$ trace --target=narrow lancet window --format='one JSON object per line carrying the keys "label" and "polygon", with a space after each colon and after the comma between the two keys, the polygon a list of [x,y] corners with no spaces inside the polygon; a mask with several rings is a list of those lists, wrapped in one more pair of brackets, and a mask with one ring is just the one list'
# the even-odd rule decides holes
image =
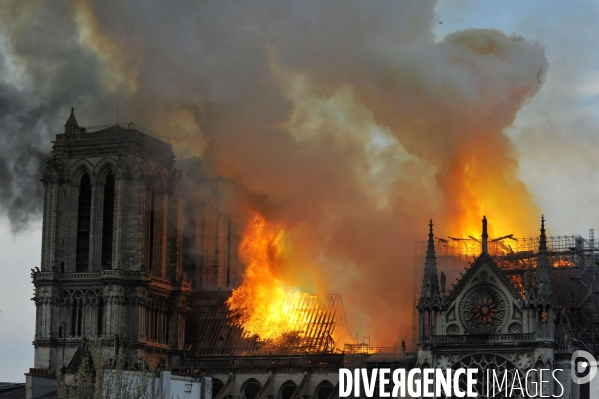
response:
{"label": "narrow lancet window", "polygon": [[155,206],[156,194],[153,186],[150,192],[150,206],[149,235],[149,239],[148,254],[149,264],[150,270],[154,271],[154,249],[156,213]]}
{"label": "narrow lancet window", "polygon": [[102,235],[102,256],[101,261],[102,267],[108,269],[112,268],[113,233],[114,209],[115,187],[115,181],[114,176],[111,174],[107,176],[104,188],[103,214]]}
{"label": "narrow lancet window", "polygon": [[91,194],[92,190],[90,177],[86,174],[81,179],[79,195],[78,208],[77,236],[76,251],[76,271],[80,272],[84,271],[88,271],[89,265],[90,230],[91,200]]}
{"label": "narrow lancet window", "polygon": [[162,276],[162,260],[163,252],[162,248],[164,215],[164,190],[162,182],[158,175],[148,183],[146,189],[146,225],[145,251],[148,270],[157,276]]}
{"label": "narrow lancet window", "polygon": [[96,332],[97,336],[101,336],[103,332],[103,305],[101,301],[100,302],[97,308],[97,317]]}

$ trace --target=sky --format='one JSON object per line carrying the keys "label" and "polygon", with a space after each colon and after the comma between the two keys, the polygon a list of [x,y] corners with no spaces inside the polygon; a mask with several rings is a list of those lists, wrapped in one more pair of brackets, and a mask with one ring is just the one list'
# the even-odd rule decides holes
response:
{"label": "sky", "polygon": [[[424,238],[426,233],[426,222],[408,217],[403,213],[380,213],[379,210],[396,204],[407,207],[425,207],[426,201],[413,203],[404,199],[397,200],[392,189],[386,189],[387,185],[400,184],[417,189],[418,194],[431,201],[431,210],[418,211],[418,216],[429,213],[450,224],[452,219],[445,215],[444,206],[434,201],[443,202],[441,193],[452,193],[451,178],[440,185],[446,188],[433,191],[434,195],[430,194],[431,188],[417,186],[405,176],[394,176],[390,182],[381,177],[378,167],[367,154],[373,151],[380,159],[388,155],[384,149],[394,146],[399,147],[395,153],[403,154],[401,158],[383,163],[383,167],[399,167],[420,173],[438,174],[438,167],[452,163],[436,163],[427,158],[426,146],[410,141],[410,136],[396,135],[397,126],[405,126],[405,121],[395,122],[393,115],[374,112],[376,101],[370,98],[372,82],[352,75],[353,67],[362,74],[379,73],[383,76],[380,65],[373,66],[361,60],[368,56],[374,58],[382,53],[369,52],[372,46],[380,51],[397,39],[391,33],[399,33],[399,38],[406,41],[406,47],[401,49],[416,58],[421,56],[426,60],[437,60],[438,54],[449,54],[462,57],[452,46],[465,38],[454,35],[451,40],[443,42],[447,35],[473,28],[478,29],[496,29],[509,36],[513,34],[521,36],[527,41],[524,47],[507,47],[505,64],[480,66],[495,71],[491,75],[480,74],[475,78],[460,75],[460,71],[447,68],[448,73],[439,72],[428,64],[422,67],[429,76],[442,76],[435,84],[443,88],[443,78],[458,87],[468,89],[471,83],[479,88],[489,76],[490,94],[505,95],[501,85],[492,80],[497,76],[520,81],[519,68],[526,69],[525,77],[530,75],[528,68],[534,71],[542,68],[539,74],[540,83],[533,85],[528,81],[514,86],[515,96],[520,99],[516,107],[510,108],[497,124],[498,131],[509,139],[509,143],[494,140],[504,137],[491,134],[487,145],[486,138],[468,135],[459,135],[458,145],[468,147],[468,140],[483,144],[475,149],[486,154],[483,159],[496,160],[494,153],[506,145],[507,151],[517,162],[514,174],[507,179],[506,187],[519,187],[511,184],[512,180],[519,180],[526,186],[531,204],[527,209],[516,203],[503,202],[498,199],[491,199],[486,211],[492,226],[494,214],[502,218],[512,205],[515,213],[529,209],[544,213],[550,233],[556,235],[580,234],[587,237],[589,228],[599,227],[599,213],[594,211],[599,200],[599,158],[595,155],[598,148],[599,134],[599,45],[596,39],[599,35],[599,3],[591,1],[564,2],[557,0],[523,2],[519,1],[469,1],[453,0],[434,3],[428,2],[434,15],[423,13],[428,17],[423,19],[424,28],[419,27],[420,20],[401,19],[403,9],[413,11],[405,2],[389,3],[398,13],[398,25],[405,24],[410,28],[391,27],[389,35],[384,31],[371,35],[369,30],[377,20],[364,20],[354,17],[365,25],[349,33],[358,32],[350,39],[360,43],[362,37],[376,41],[357,46],[354,54],[360,55],[350,59],[354,63],[328,59],[324,54],[335,48],[336,36],[347,27],[341,21],[352,18],[351,12],[346,14],[341,3],[335,3],[338,9],[326,9],[327,13],[339,11],[336,25],[326,26],[331,37],[332,46],[325,38],[322,53],[313,41],[292,41],[293,36],[281,33],[282,40],[277,43],[278,30],[294,32],[294,18],[301,20],[315,10],[298,8],[288,11],[293,18],[282,19],[287,23],[273,26],[265,25],[264,32],[250,24],[248,28],[248,42],[238,49],[245,57],[239,66],[235,54],[228,54],[229,47],[237,48],[237,41],[246,40],[241,36],[228,36],[217,30],[200,33],[202,46],[210,49],[210,34],[220,34],[218,41],[224,51],[215,53],[214,58],[204,58],[189,67],[210,71],[209,80],[199,80],[181,81],[164,71],[194,59],[196,49],[191,45],[185,46],[171,58],[160,56],[169,49],[167,39],[163,42],[147,33],[141,33],[133,39],[117,36],[130,47],[132,39],[141,48],[145,48],[145,57],[155,56],[157,60],[168,59],[167,65],[137,63],[135,51],[124,51],[118,40],[109,43],[92,39],[97,28],[84,11],[74,13],[79,27],[79,36],[75,44],[63,39],[71,33],[61,31],[56,40],[63,40],[64,46],[57,46],[50,38],[44,39],[31,32],[44,32],[44,24],[26,24],[32,29],[24,33],[15,22],[14,29],[2,30],[0,37],[0,52],[3,62],[3,75],[0,79],[0,142],[5,149],[0,149],[0,158],[10,160],[11,170],[24,170],[29,179],[26,186],[8,190],[6,185],[15,185],[15,181],[5,180],[0,191],[0,209],[0,251],[3,255],[0,264],[0,372],[0,381],[24,381],[24,374],[33,363],[33,349],[32,344],[35,309],[32,301],[33,289],[29,275],[31,268],[39,265],[41,236],[39,192],[41,184],[36,181],[41,177],[35,165],[42,164],[50,146],[38,143],[50,140],[51,132],[58,132],[67,116],[64,110],[69,108],[75,98],[82,109],[82,118],[91,122],[85,125],[98,124],[112,116],[111,112],[101,111],[94,117],[94,112],[84,109],[92,104],[111,105],[116,91],[124,93],[124,112],[136,116],[135,121],[159,131],[166,126],[155,126],[158,122],[146,114],[153,113],[165,115],[167,120],[172,120],[173,113],[178,115],[178,131],[201,131],[199,135],[187,137],[199,153],[203,151],[219,172],[242,181],[249,192],[271,191],[277,193],[269,204],[259,203],[257,207],[273,220],[295,227],[290,229],[292,237],[297,237],[297,244],[305,248],[319,237],[308,234],[294,218],[303,218],[305,209],[318,208],[322,213],[333,209],[328,201],[350,211],[358,207],[371,210],[374,218],[384,220],[386,215],[404,217],[402,223],[421,223],[422,227],[399,231],[397,236],[409,240],[418,240]],[[345,187],[337,193],[332,194],[323,202],[316,203],[301,199],[291,211],[281,212],[282,205],[299,194],[277,180],[271,180],[263,175],[264,170],[273,170],[280,166],[277,158],[267,158],[270,163],[261,163],[257,160],[236,152],[232,141],[205,133],[210,130],[217,131],[221,125],[226,129],[239,129],[238,125],[222,121],[219,117],[225,119],[239,114],[239,120],[254,126],[275,125],[267,117],[251,107],[240,107],[236,105],[247,99],[245,93],[239,94],[235,89],[243,79],[253,80],[259,84],[266,76],[260,73],[263,60],[255,57],[251,42],[254,34],[258,37],[265,36],[272,42],[276,56],[267,59],[273,73],[268,77],[281,80],[285,97],[293,103],[293,116],[287,128],[300,143],[312,141],[309,130],[315,126],[319,128],[327,123],[327,129],[333,132],[328,137],[328,141],[320,142],[342,165],[355,150],[362,139],[352,136],[351,143],[346,147],[329,143],[341,141],[335,132],[345,129],[346,118],[363,126],[371,135],[364,158],[359,158],[373,176],[371,184],[382,191],[374,191],[377,197],[376,206],[371,206],[372,199],[367,198],[354,202],[338,200],[348,195],[355,197],[360,190]],[[342,249],[352,242],[341,235],[332,234],[343,227],[351,231],[353,224],[363,222],[359,219],[351,219],[340,225],[331,224],[327,234],[336,237],[324,251],[334,265],[327,273],[338,273],[337,263],[349,262],[351,272],[360,280],[359,260],[373,256],[368,247],[362,252],[350,252]],[[45,40],[49,42],[48,47],[59,55],[67,57],[79,47],[85,47],[86,52],[74,53],[81,58],[72,59],[68,57],[70,69],[59,79],[63,83],[49,89],[38,79],[40,75],[57,73],[62,70],[52,63],[44,64],[35,57],[51,57],[36,47]],[[277,93],[267,85],[260,85],[261,95],[268,99],[264,102],[274,114],[287,115],[291,106],[286,102],[278,100]],[[295,176],[300,185],[306,179],[308,186],[325,187],[345,169],[335,170],[334,164],[326,166],[333,171],[331,176],[315,181],[292,169],[286,171]],[[127,101],[134,101],[138,92],[147,97],[158,95],[174,99],[170,103],[148,102],[146,113],[136,110]],[[55,96],[48,95],[38,100],[39,104],[33,107],[19,93],[26,93],[32,81],[41,92],[62,93]],[[23,137],[8,136],[12,126],[25,126],[27,130],[18,134],[39,137],[37,146],[14,144]],[[395,232],[397,227],[382,221],[367,226],[364,237],[377,233],[379,229],[385,232]],[[0,19],[9,18],[18,20],[14,3],[8,2],[0,5]],[[304,167],[325,162],[327,158],[318,156],[304,156],[306,150],[303,146],[300,152],[293,152],[294,156],[307,158]],[[138,87],[135,82],[143,82],[143,76],[152,76],[165,80],[168,84],[149,87]],[[245,14],[235,15],[230,7],[221,13],[235,16],[222,21],[223,25],[244,22]],[[119,26],[127,26],[131,14],[125,11],[109,19]],[[244,162],[231,166],[223,161],[233,156],[237,156],[248,165],[249,175],[244,175],[241,170]],[[20,13],[37,22],[46,14],[37,15],[32,8],[41,3],[31,2],[31,7]],[[152,20],[153,9],[148,9],[139,14],[143,21],[134,21],[139,25]],[[61,92],[57,87],[67,86],[65,91],[77,89],[87,94],[77,97]],[[423,41],[436,50],[430,52],[413,50],[411,46],[417,47]],[[190,16],[176,34],[184,36],[186,28],[196,23]],[[385,299],[385,303],[368,303],[369,306],[393,307],[392,296]],[[380,89],[378,94],[392,103],[398,99]],[[444,147],[437,148],[431,142],[431,157],[438,157]],[[302,80],[322,73],[323,78],[314,78],[313,87],[309,83],[302,85]],[[361,321],[359,313],[353,320],[357,325],[368,326],[373,320]],[[253,133],[247,137],[256,139],[261,146],[268,145],[269,141],[259,141],[262,136]],[[354,284],[350,281],[334,289],[350,291]],[[187,105],[174,111],[170,108],[176,99]],[[234,110],[235,114],[228,114],[226,106],[210,108],[206,104],[223,104]],[[193,124],[199,119],[198,115],[209,115],[209,122]],[[11,50],[9,43],[18,48],[22,58],[11,56],[15,50]],[[413,254],[407,252],[413,245],[407,245],[402,256],[409,260]],[[388,257],[390,250],[386,247],[373,248]],[[326,63],[333,63],[338,70],[331,72],[326,69]],[[378,287],[376,280],[369,292],[379,289],[386,291],[389,287]],[[184,37],[185,41],[193,43],[199,39],[190,33],[190,37]],[[322,218],[321,212],[305,217],[309,220]],[[405,327],[399,326],[392,332],[397,335],[406,331]],[[375,18],[386,11],[382,9],[370,11]],[[100,10],[96,15],[98,21],[108,17]],[[175,138],[175,143],[186,143],[185,138],[180,135]],[[21,105],[30,107],[28,113],[21,113],[19,109]],[[48,18],[61,19],[62,15],[49,14]],[[468,118],[468,113],[455,112],[462,118]],[[271,145],[287,146],[287,142],[280,141]],[[21,118],[29,118],[31,123],[23,125]],[[277,22],[279,17],[274,10],[271,18]],[[205,91],[208,100],[197,100]],[[338,116],[340,111],[343,116],[332,122],[332,115]],[[233,136],[232,139],[245,140],[247,136]],[[409,32],[417,32],[416,39],[409,37]],[[392,26],[393,21],[384,20],[382,24]],[[519,61],[510,61],[511,51]],[[188,7],[184,2],[171,7]],[[311,43],[315,48],[302,48],[307,43]],[[327,86],[333,82],[338,81],[339,87]],[[18,61],[29,60],[24,68]],[[366,115],[358,120],[351,119],[356,115]],[[251,19],[257,10],[248,10]],[[4,169],[0,169],[0,178],[4,179]],[[380,261],[381,268],[387,267],[385,261]],[[323,57],[323,63],[317,63],[319,55]],[[344,64],[356,65],[344,70]],[[400,137],[401,146],[392,137]],[[504,204],[500,211],[494,204]],[[6,154],[7,147],[13,149],[11,154]],[[292,57],[296,53],[308,58]],[[483,176],[488,179],[493,177],[492,173]],[[245,144],[251,146],[251,141],[240,141]],[[57,103],[62,109],[52,109]],[[217,15],[219,8],[210,10]],[[461,120],[443,119],[456,123]],[[539,215],[534,214],[534,220],[539,219]],[[150,54],[152,48],[158,54]],[[427,99],[427,105],[435,102]],[[337,111],[329,114],[329,108]],[[346,303],[352,304],[351,296]],[[325,26],[325,21],[316,20]],[[310,33],[306,31],[304,36],[309,37]],[[113,74],[104,74],[107,69]],[[185,89],[194,86],[194,91]],[[259,175],[262,179],[251,179]],[[179,26],[171,20],[172,26]],[[244,47],[251,49],[245,53]],[[112,59],[109,54],[117,54]],[[194,116],[187,118],[188,112]],[[492,113],[488,118],[496,118]],[[534,230],[525,233],[535,234]],[[19,38],[18,42],[10,38]],[[525,195],[523,201],[529,201]],[[423,231],[419,237],[417,231]],[[132,80],[131,76],[140,77]],[[274,118],[281,125],[281,120]],[[432,115],[423,113],[424,117]],[[511,122],[512,112],[515,116]],[[299,217],[292,212],[300,213]],[[14,116],[14,120],[6,116]]]}
{"label": "sky", "polygon": [[592,1],[578,1],[566,4],[558,1],[508,2],[480,1],[441,1],[436,9],[441,23],[434,31],[439,39],[454,30],[468,28],[494,28],[509,33],[515,33],[544,44],[549,66],[543,89],[522,107],[513,126],[507,132],[517,146],[521,178],[530,189],[536,202],[545,214],[552,234],[559,235],[581,234],[587,238],[589,229],[599,228],[599,214],[593,210],[599,196],[595,187],[599,186],[598,159],[595,155],[599,142],[599,44],[596,39],[599,28],[594,22],[599,15],[599,3]]}

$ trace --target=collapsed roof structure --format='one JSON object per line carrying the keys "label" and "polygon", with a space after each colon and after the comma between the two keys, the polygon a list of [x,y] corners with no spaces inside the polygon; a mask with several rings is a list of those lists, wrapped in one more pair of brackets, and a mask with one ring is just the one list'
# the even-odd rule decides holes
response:
{"label": "collapsed roof structure", "polygon": [[259,337],[248,334],[240,323],[236,314],[228,309],[227,300],[230,296],[230,291],[220,291],[216,292],[199,292],[192,294],[190,309],[187,319],[186,331],[187,353],[189,357],[229,355],[233,356],[266,354],[271,353],[282,354],[305,353],[341,353],[344,343],[353,342],[347,324],[341,295],[337,294],[318,295],[314,294],[302,294],[292,306],[291,323],[298,328],[279,340],[262,341]]}

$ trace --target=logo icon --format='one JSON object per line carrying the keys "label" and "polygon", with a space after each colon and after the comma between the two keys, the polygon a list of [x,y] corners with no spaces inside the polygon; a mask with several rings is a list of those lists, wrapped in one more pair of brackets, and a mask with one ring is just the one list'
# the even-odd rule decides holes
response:
{"label": "logo icon", "polygon": [[584,384],[590,382],[594,378],[597,373],[597,365],[593,355],[585,351],[579,350],[574,352],[571,359],[571,374],[573,382],[577,384]]}

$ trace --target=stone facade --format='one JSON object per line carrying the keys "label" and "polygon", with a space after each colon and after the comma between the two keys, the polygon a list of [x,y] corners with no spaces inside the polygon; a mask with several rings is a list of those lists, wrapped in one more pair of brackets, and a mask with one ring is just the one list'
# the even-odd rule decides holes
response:
{"label": "stone facade", "polygon": [[[433,229],[431,220],[422,294],[418,305],[419,317],[419,333],[417,363],[419,367],[454,368],[476,368],[482,371],[496,370],[502,375],[507,373],[509,382],[518,373],[523,376],[529,369],[565,370],[556,374],[564,388],[563,398],[578,398],[578,386],[572,382],[570,375],[570,359],[575,349],[560,330],[564,330],[561,323],[556,331],[554,324],[554,305],[551,289],[544,223],[541,228],[541,238],[534,287],[530,283],[530,276],[525,276],[525,285],[520,291],[512,285],[487,251],[487,222],[483,220],[482,253],[465,272],[452,291],[446,294],[445,277],[441,272],[441,284],[437,273]],[[543,394],[559,394],[561,387],[551,382],[544,383]],[[539,376],[531,372],[532,380],[538,382]],[[480,383],[477,392],[485,392]]]}
{"label": "stone facade", "polygon": [[[77,368],[77,352],[86,340],[100,342],[108,352],[126,351],[133,364],[143,356],[178,374],[213,376],[216,399],[301,398],[330,399],[336,397],[339,367],[366,367],[412,368],[415,359],[402,352],[368,354],[314,353],[292,350],[293,356],[229,351],[226,356],[213,354],[193,356],[193,348],[211,337],[219,342],[206,348],[212,354],[231,341],[231,348],[243,341],[241,333],[231,338],[229,322],[217,329],[216,322],[229,319],[223,302],[241,282],[242,267],[235,254],[241,239],[230,214],[224,210],[222,198],[227,182],[210,174],[198,158],[189,158],[176,165],[171,146],[167,141],[144,133],[140,127],[132,124],[102,128],[81,128],[72,111],[63,133],[56,136],[52,156],[42,181],[45,187],[41,266],[32,271],[36,309],[35,362],[28,376],[28,388],[35,389],[34,377],[51,378],[70,364]],[[205,323],[205,329],[198,328],[197,319]],[[191,297],[201,297],[194,306]],[[336,307],[331,314],[343,314]]]}
{"label": "stone facade", "polygon": [[170,144],[146,134],[131,126],[123,127],[118,125],[90,133],[79,127],[72,112],[62,134],[57,134],[53,147],[53,154],[42,181],[45,186],[41,267],[32,272],[36,302],[35,368],[58,370],[67,364],[84,339],[100,339],[106,346],[112,346],[115,340],[122,346],[141,354],[150,352],[164,364],[178,364],[184,346],[185,321],[191,284],[182,277],[182,250],[183,188],[181,172],[174,168],[174,156]]}

